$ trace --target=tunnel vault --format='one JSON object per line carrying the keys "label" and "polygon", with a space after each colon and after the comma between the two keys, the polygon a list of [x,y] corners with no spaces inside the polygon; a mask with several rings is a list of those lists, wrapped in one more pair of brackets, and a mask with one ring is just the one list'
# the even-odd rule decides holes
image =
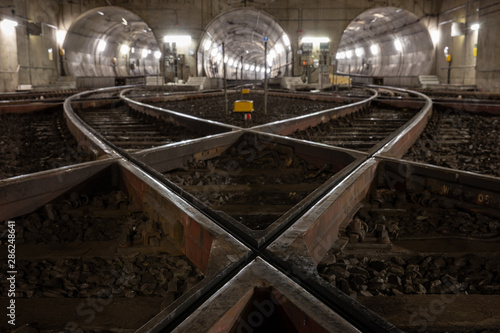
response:
{"label": "tunnel vault", "polygon": [[344,31],[336,54],[338,72],[344,73],[359,74],[370,76],[411,76],[426,75],[432,72],[434,57],[434,46],[428,28],[418,17],[406,10],[393,7],[383,7],[367,10],[353,20]]}
{"label": "tunnel vault", "polygon": [[64,67],[67,75],[76,77],[89,76],[128,76],[157,74],[159,70],[160,49],[151,28],[137,15],[123,8],[111,6],[94,8],[79,16],[71,26],[66,35],[63,46],[65,52]]}
{"label": "tunnel vault", "polygon": [[[210,77],[223,78],[223,64],[226,63],[227,79],[240,79],[243,69],[243,79],[263,79],[266,69],[269,77],[280,77],[286,75],[291,75],[292,61],[292,50],[289,37],[281,25],[270,15],[263,11],[250,8],[239,8],[225,12],[214,19],[207,27],[201,38],[198,50],[198,72]],[[264,59],[264,44],[267,38],[267,59]],[[224,43],[225,58],[223,56],[222,43]]]}

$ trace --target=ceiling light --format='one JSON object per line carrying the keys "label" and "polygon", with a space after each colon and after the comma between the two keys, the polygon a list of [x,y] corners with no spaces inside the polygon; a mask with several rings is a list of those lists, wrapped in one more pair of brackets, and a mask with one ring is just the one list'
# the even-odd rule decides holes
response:
{"label": "ceiling light", "polygon": [[122,18],[122,24],[127,25],[128,25],[128,22],[124,19],[126,18]]}
{"label": "ceiling light", "polygon": [[14,28],[19,24],[15,21],[7,19],[3,19],[0,23],[0,27],[3,29],[12,29]]}
{"label": "ceiling light", "polygon": [[102,40],[99,40],[97,47],[97,51],[101,52],[105,50],[107,44],[106,41]]}
{"label": "ceiling light", "polygon": [[254,71],[255,67],[256,66],[252,65],[250,67],[250,71]]}
{"label": "ceiling light", "polygon": [[364,49],[361,47],[355,49],[355,53],[357,57],[362,57],[364,53]]}
{"label": "ceiling light", "polygon": [[345,59],[346,55],[345,56],[345,52],[338,52],[336,55],[336,59],[340,60]]}
{"label": "ceiling light", "polygon": [[327,37],[303,37],[302,39],[302,43],[325,43],[330,41],[331,40]]}
{"label": "ceiling light", "polygon": [[161,57],[161,52],[160,51],[156,51],[155,50],[154,55],[156,59],[160,59]]}
{"label": "ceiling light", "polygon": [[245,70],[249,70],[250,66],[249,64],[245,64],[244,67]]}
{"label": "ceiling light", "polygon": [[184,45],[189,44],[191,40],[191,36],[187,35],[166,35],[168,36],[164,36],[164,42],[167,43],[175,43],[179,45]]}
{"label": "ceiling light", "polygon": [[402,44],[400,40],[396,38],[394,41],[394,46],[396,50],[397,51],[401,52],[403,49],[403,48]]}
{"label": "ceiling light", "polygon": [[371,50],[372,55],[378,55],[379,51],[379,49],[378,45],[374,44],[373,43],[370,47],[370,52]]}
{"label": "ceiling light", "polygon": [[481,26],[477,23],[471,25],[471,30],[475,31],[479,29],[480,27]]}
{"label": "ceiling light", "polygon": [[121,45],[120,49],[120,53],[125,54],[127,54],[128,53],[130,49],[128,45],[122,44],[124,45]]}
{"label": "ceiling light", "polygon": [[228,55],[224,56],[224,63],[227,63],[228,61],[228,56],[226,56]]}
{"label": "ceiling light", "polygon": [[440,39],[440,31],[437,29],[432,29],[430,32],[431,38],[435,46],[436,45],[437,45]]}
{"label": "ceiling light", "polygon": [[148,56],[148,50],[147,49],[143,49],[141,53],[142,57],[144,58]]}
{"label": "ceiling light", "polygon": [[232,59],[231,57],[228,61],[228,65],[231,66],[233,65],[234,61],[233,57]]}
{"label": "ceiling light", "polygon": [[209,50],[212,44],[212,41],[208,39],[204,42],[204,50],[207,51]]}
{"label": "ceiling light", "polygon": [[212,49],[211,54],[212,57],[214,57],[218,54],[218,50],[219,49],[216,48]]}
{"label": "ceiling light", "polygon": [[97,11],[98,14],[102,16],[103,15],[105,14],[101,11]]}
{"label": "ceiling light", "polygon": [[291,44],[289,38],[287,34],[283,34],[282,38],[283,38],[284,43],[286,47],[290,47]]}
{"label": "ceiling light", "polygon": [[67,32],[68,31],[62,30],[57,30],[56,35],[57,44],[60,45],[62,45],[65,39]]}
{"label": "ceiling light", "polygon": [[345,52],[346,57],[347,59],[351,59],[352,57],[352,50],[349,50]]}

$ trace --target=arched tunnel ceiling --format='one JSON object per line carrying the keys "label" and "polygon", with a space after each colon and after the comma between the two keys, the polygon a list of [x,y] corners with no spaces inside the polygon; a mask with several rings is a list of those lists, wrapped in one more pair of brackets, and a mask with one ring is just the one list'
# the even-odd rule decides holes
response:
{"label": "arched tunnel ceiling", "polygon": [[[67,34],[63,45],[66,55],[66,64],[65,68],[69,75],[76,76],[121,76],[153,74],[158,70],[158,62],[153,53],[159,50],[157,40],[148,25],[138,15],[119,7],[108,6],[93,9],[81,15],[72,25]],[[143,54],[143,49],[149,52]]]}
{"label": "arched tunnel ceiling", "polygon": [[367,10],[352,21],[344,31],[337,53],[338,67],[339,72],[348,72],[350,67],[351,73],[386,76],[412,76],[429,74],[432,68],[432,58],[434,47],[428,29],[415,15],[403,9],[392,7],[383,7]]}
{"label": "arched tunnel ceiling", "polygon": [[[199,51],[202,55],[199,59],[208,77],[223,77],[222,46],[223,41],[227,58],[228,78],[236,78],[236,72],[240,73],[241,65],[241,58],[243,55],[243,64],[249,66],[243,66],[245,78],[251,79],[255,78],[260,79],[264,76],[264,38],[268,39],[267,49],[268,55],[268,73],[273,77],[283,75],[291,62],[291,50],[290,41],[284,30],[273,17],[263,11],[247,8],[230,10],[216,18],[207,28],[201,40]],[[257,66],[260,72],[257,73]]]}

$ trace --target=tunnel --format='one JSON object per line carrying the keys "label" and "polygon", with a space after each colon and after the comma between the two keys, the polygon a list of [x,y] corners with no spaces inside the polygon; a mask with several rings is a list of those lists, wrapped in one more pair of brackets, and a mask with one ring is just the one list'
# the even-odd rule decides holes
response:
{"label": "tunnel", "polygon": [[336,55],[338,72],[371,76],[390,77],[417,76],[430,74],[434,65],[434,45],[428,29],[422,21],[413,14],[405,10],[393,7],[386,7],[367,10],[352,21],[343,32]]}
{"label": "tunnel", "polygon": [[[292,50],[290,40],[287,34],[280,24],[270,15],[260,10],[245,8],[238,8],[224,13],[215,18],[207,27],[200,41],[198,52],[198,72],[212,78],[223,78],[223,64],[226,63],[226,79],[241,79],[242,72],[244,80],[262,80],[266,71],[269,77],[275,78],[291,74],[292,62]],[[265,60],[265,41],[267,41],[267,55]]]}
{"label": "tunnel", "polygon": [[138,15],[119,7],[108,6],[96,8],[88,11],[83,14],[72,24],[65,37],[63,47],[65,54],[64,65],[65,75],[78,77],[89,76],[124,76],[153,75],[159,73],[159,61],[161,54],[157,41],[150,27]]}

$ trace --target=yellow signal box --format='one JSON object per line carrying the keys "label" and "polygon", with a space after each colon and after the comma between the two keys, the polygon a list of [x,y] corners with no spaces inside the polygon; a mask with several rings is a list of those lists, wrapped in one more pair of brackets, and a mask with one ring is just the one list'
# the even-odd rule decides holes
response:
{"label": "yellow signal box", "polygon": [[250,93],[250,89],[242,89],[242,94],[249,94]]}

